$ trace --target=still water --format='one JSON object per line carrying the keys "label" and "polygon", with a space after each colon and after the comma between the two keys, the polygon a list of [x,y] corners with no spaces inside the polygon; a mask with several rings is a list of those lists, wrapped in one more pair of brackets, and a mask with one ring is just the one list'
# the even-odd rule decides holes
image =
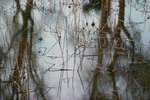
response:
{"label": "still water", "polygon": [[[133,32],[133,28],[139,31],[141,38],[140,40],[136,41],[138,52],[146,62],[144,63],[136,63],[131,65],[130,57],[120,57],[119,64],[117,64],[116,68],[113,72],[109,72],[107,67],[110,63],[110,59],[111,47],[108,47],[105,51],[103,64],[99,66],[98,59],[98,47],[97,38],[99,27],[100,9],[95,9],[90,6],[89,11],[84,11],[83,8],[84,4],[88,3],[90,1],[74,0],[45,0],[33,1],[33,5],[31,9],[26,10],[27,5],[25,0],[19,0],[20,8],[17,13],[17,3],[13,0],[0,0],[0,40],[1,52],[7,55],[7,57],[1,57],[1,65],[3,69],[0,74],[2,80],[1,84],[1,88],[5,91],[7,95],[11,95],[11,90],[4,88],[6,86],[11,86],[5,84],[9,78],[13,71],[17,57],[17,50],[20,50],[18,45],[22,38],[20,36],[21,33],[27,30],[28,34],[26,37],[27,43],[28,41],[32,48],[33,63],[32,64],[34,71],[36,70],[35,77],[37,73],[41,83],[44,89],[42,90],[44,94],[46,99],[57,100],[89,100],[89,99],[94,90],[95,98],[90,100],[117,100],[115,96],[119,96],[119,100],[150,100],[150,88],[149,90],[150,84],[150,69],[149,58],[150,54],[148,50],[149,48],[149,40],[148,36],[149,32],[149,24],[150,20],[145,20],[145,16],[146,17],[150,16],[150,13],[141,13],[140,10],[136,11],[135,7],[139,7],[138,3],[127,3],[126,11],[127,13],[125,17],[127,25],[132,28],[132,29],[129,31]],[[38,100],[42,100],[41,96],[35,93],[37,87],[32,79],[28,75],[28,65],[27,61],[29,58],[27,53],[23,60],[23,70],[22,74],[30,79],[27,79],[28,83],[23,81],[24,85],[28,87],[28,91],[31,91],[28,99]],[[29,19],[25,28],[21,28],[25,25],[25,15],[21,12],[27,10],[25,12],[31,11]],[[117,10],[112,12],[112,16],[111,23],[115,24],[116,20],[116,16]],[[131,21],[141,23],[133,27],[128,24],[130,20]],[[114,9],[119,9],[115,6],[119,5],[115,1],[112,2]],[[95,71],[96,67],[100,67],[100,71]],[[6,100],[5,99],[4,95],[1,96],[2,100]],[[31,28],[34,31],[30,31]],[[32,36],[28,35],[32,33]],[[30,40],[32,37],[32,43]],[[137,15],[141,17],[135,16]]]}

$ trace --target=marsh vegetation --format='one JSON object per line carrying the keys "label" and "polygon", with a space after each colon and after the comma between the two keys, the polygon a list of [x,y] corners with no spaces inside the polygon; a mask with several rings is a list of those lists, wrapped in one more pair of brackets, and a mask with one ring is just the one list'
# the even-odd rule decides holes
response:
{"label": "marsh vegetation", "polygon": [[150,100],[150,57],[150,41],[149,35],[150,31],[150,0],[73,0],[1,0],[0,3],[0,75],[0,100]]}

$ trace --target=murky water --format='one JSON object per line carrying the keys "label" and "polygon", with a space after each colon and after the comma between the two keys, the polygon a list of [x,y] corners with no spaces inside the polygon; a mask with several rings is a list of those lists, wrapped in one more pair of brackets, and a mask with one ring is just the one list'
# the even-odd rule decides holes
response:
{"label": "murky water", "polygon": [[[149,39],[147,34],[149,33],[149,24],[150,20],[143,21],[145,18],[150,16],[150,12],[143,15],[144,14],[139,11],[136,12],[134,8],[130,8],[129,4],[127,5],[126,10],[127,13],[126,18],[127,22],[129,17],[133,21],[140,23],[137,28],[142,30],[142,38],[141,42],[137,42],[138,46],[138,50],[142,55],[146,62],[139,64],[130,64],[130,57],[120,57],[119,63],[116,67],[113,72],[110,72],[107,66],[110,64],[110,57],[111,49],[109,47],[105,50],[104,59],[102,66],[98,64],[98,45],[97,38],[99,27],[100,9],[93,9],[90,5],[90,11],[86,11],[86,13],[83,9],[83,4],[87,1],[73,0],[74,1],[66,0],[57,1],[55,0],[44,0],[34,1],[31,10],[31,18],[27,16],[28,20],[27,28],[21,28],[24,26],[26,17],[25,18],[23,14],[29,11],[29,10],[25,12],[27,5],[25,0],[20,1],[21,10],[17,14],[16,9],[17,6],[15,1],[6,1],[2,0],[4,1],[0,1],[0,28],[1,32],[0,39],[0,45],[5,56],[0,57],[3,58],[1,64],[3,70],[1,70],[1,79],[2,77],[1,87],[5,92],[1,98],[5,100],[5,95],[11,95],[11,89],[3,88],[6,86],[10,87],[10,85],[5,84],[10,78],[13,74],[13,70],[16,65],[17,54],[20,46],[18,45],[22,38],[20,37],[22,32],[27,31],[28,35],[26,37],[27,44],[32,46],[32,51],[33,61],[31,65],[27,62],[30,57],[28,57],[28,50],[24,51],[26,55],[23,60],[22,68],[24,71],[20,72],[21,75],[30,79],[22,80],[25,85],[22,86],[22,91],[23,89],[31,91],[28,99],[42,100],[42,96],[41,96],[36,93],[36,88],[44,86],[44,90],[41,90],[44,94],[47,99],[56,100],[58,99],[63,100],[89,100],[92,96],[93,91],[95,91],[95,100],[100,100],[98,99],[107,100],[117,100],[116,97],[119,97],[120,100],[149,100],[150,86],[150,71],[149,56],[150,54],[148,50],[149,46],[148,43]],[[29,67],[27,66],[32,66],[33,70],[31,71],[36,71],[33,75],[39,74],[37,80],[41,79],[40,81],[36,81],[32,76],[32,79],[29,78],[28,74]],[[116,12],[113,12],[113,16],[112,23],[115,23],[117,10]],[[134,15],[142,14],[140,18]],[[40,82],[42,85],[33,84]],[[95,70],[96,68],[100,68],[100,71]],[[113,5],[117,5],[114,1]],[[30,41],[32,36],[32,42]],[[130,11],[133,13],[132,15]],[[35,31],[31,31],[31,29]]]}

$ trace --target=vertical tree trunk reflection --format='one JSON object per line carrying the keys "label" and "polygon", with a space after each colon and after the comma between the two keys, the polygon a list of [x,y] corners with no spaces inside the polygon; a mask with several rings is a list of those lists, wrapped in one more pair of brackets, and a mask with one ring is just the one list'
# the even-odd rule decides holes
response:
{"label": "vertical tree trunk reflection", "polygon": [[[13,72],[12,78],[11,80],[13,81],[12,90],[12,99],[16,97],[16,100],[20,100],[21,96],[20,93],[22,93],[22,97],[24,97],[23,95],[25,94],[22,88],[22,82],[21,84],[22,76],[21,78],[22,71],[21,71],[23,67],[23,62],[25,55],[27,52],[28,48],[27,37],[29,32],[28,31],[28,22],[31,18],[31,14],[32,4],[33,1],[32,0],[28,0],[27,2],[26,9],[23,13],[23,25],[20,32],[21,32],[20,36],[20,40],[19,49],[18,55],[16,59],[16,64],[14,70],[14,74]],[[20,2],[16,0],[17,5],[17,9],[19,9],[20,8],[19,3]]]}
{"label": "vertical tree trunk reflection", "polygon": [[[16,16],[17,16],[18,12],[21,10],[22,12],[23,23],[22,27],[19,32],[20,36],[19,50],[18,53],[16,60],[16,65],[15,63],[14,71],[10,79],[13,82],[12,87],[12,95],[11,99],[20,100],[25,100],[30,99],[29,82],[32,78],[33,83],[37,86],[37,90],[35,92],[39,93],[41,96],[43,100],[47,100],[46,99],[43,92],[43,84],[41,84],[40,79],[37,73],[37,71],[33,66],[33,60],[32,55],[33,57],[32,50],[32,40],[33,36],[32,35],[34,31],[33,26],[34,28],[34,23],[32,18],[31,17],[31,12],[33,4],[33,0],[27,0],[27,3],[25,11],[22,10],[21,9],[20,6],[20,4],[18,0],[15,0],[17,7],[17,12],[15,16]],[[24,68],[25,58],[27,54],[28,56],[28,68],[26,68],[27,72],[27,76],[24,76]],[[28,82],[27,86],[24,80],[24,77],[27,77],[26,81],[28,81],[27,84]],[[29,26],[29,21],[31,24],[30,28]],[[29,43],[28,40],[28,36],[29,36]],[[15,19],[15,17],[14,16],[14,21]]]}
{"label": "vertical tree trunk reflection", "polygon": [[[125,7],[125,0],[120,0],[118,1],[119,5],[118,21],[115,29],[110,28],[108,25],[108,17],[110,16],[111,12],[111,0],[102,0],[101,5],[100,22],[99,27],[98,44],[99,51],[98,52],[98,64],[102,65],[101,68],[105,59],[103,59],[104,52],[105,54],[104,50],[109,47],[107,43],[107,39],[108,40],[106,36],[108,34],[110,35],[113,42],[112,44],[111,42],[111,48],[115,49],[114,50],[114,54],[113,52],[110,58],[111,58],[111,62],[108,67],[108,72],[111,73],[110,76],[112,78],[113,84],[113,100],[119,100],[119,96],[118,96],[116,84],[115,79],[115,73],[114,71],[116,66],[117,60],[120,55],[118,52],[125,52],[123,48],[125,48],[122,46],[123,42],[121,39],[121,31],[123,31],[125,35],[126,35],[129,40],[130,44],[131,44],[133,49],[132,50],[133,53],[132,62],[134,61],[134,43],[131,37],[129,32],[128,31],[125,27],[124,25]],[[90,97],[90,100],[95,100],[95,95],[98,90],[97,87],[99,76],[99,70],[100,68],[96,69],[94,70],[96,70],[94,75],[93,76],[93,80],[92,89]],[[112,33],[111,30],[114,30]]]}
{"label": "vertical tree trunk reflection", "polygon": [[131,36],[130,35],[130,34],[127,29],[126,29],[124,24],[125,10],[125,0],[119,0],[119,10],[118,19],[118,23],[114,31],[114,37],[116,42],[117,40],[116,47],[117,49],[114,50],[116,51],[114,55],[114,59],[116,59],[117,55],[116,53],[118,52],[118,48],[122,48],[122,45],[121,47],[122,41],[120,35],[122,30],[123,31],[129,40],[130,43],[132,47],[132,62],[134,62],[134,42]]}
{"label": "vertical tree trunk reflection", "polygon": [[[106,36],[107,34],[111,34],[111,31],[108,25],[108,18],[110,15],[110,7],[111,3],[110,5],[110,0],[102,0],[101,3],[101,11],[100,15],[101,13],[100,20],[99,28],[98,41],[98,49],[99,47],[98,56],[98,65],[103,65],[103,53],[105,52],[103,52],[107,45],[107,40]],[[98,88],[98,81],[100,77],[99,74],[99,68],[95,68],[92,83],[93,81],[92,85],[92,88],[90,96],[90,100],[95,100],[99,99],[96,97],[98,96],[97,93],[99,93]]]}
{"label": "vertical tree trunk reflection", "polygon": [[113,91],[113,93],[112,100],[120,100],[119,97],[118,90],[116,86],[116,85],[115,72],[111,72],[110,75],[110,76],[112,79]]}

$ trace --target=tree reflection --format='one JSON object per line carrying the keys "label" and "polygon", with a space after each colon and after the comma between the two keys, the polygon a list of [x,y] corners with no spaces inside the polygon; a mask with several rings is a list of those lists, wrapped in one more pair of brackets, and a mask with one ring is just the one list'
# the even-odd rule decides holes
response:
{"label": "tree reflection", "polygon": [[[28,100],[33,99],[42,100],[51,99],[47,97],[47,93],[55,94],[57,98],[61,99],[61,97],[71,97],[76,89],[76,83],[74,83],[79,74],[80,73],[76,74],[76,69],[80,72],[85,72],[89,71],[93,74],[87,75],[87,74],[83,77],[88,77],[87,81],[82,80],[83,73],[79,76],[81,83],[78,81],[77,85],[82,85],[83,90],[85,90],[84,93],[88,91],[87,100],[113,100],[130,99],[134,98],[138,100],[143,99],[149,99],[149,91],[147,88],[150,82],[149,79],[149,62],[145,60],[141,54],[135,50],[138,46],[141,50],[141,45],[137,46],[138,42],[140,42],[140,32],[134,31],[133,35],[132,37],[132,33],[126,25],[125,20],[125,8],[126,0],[120,0],[114,2],[118,4],[117,8],[113,9],[113,5],[114,1],[109,0],[89,0],[89,4],[86,5],[84,9],[88,10],[90,9],[100,9],[100,15],[101,16],[97,15],[99,18],[95,17],[96,15],[92,16],[84,15],[86,17],[80,16],[83,14],[78,11],[81,5],[75,4],[73,0],[69,6],[59,2],[59,6],[55,6],[55,2],[50,2],[48,6],[41,2],[31,0],[27,0],[23,10],[23,8],[20,0],[15,0],[15,12],[12,19],[12,26],[9,31],[12,31],[8,34],[10,35],[9,40],[5,40],[6,44],[7,44],[6,49],[0,45],[0,65],[0,99],[5,100]],[[37,55],[33,46],[38,42],[36,41],[33,42],[36,28],[40,28],[40,30],[43,36],[49,36],[48,38],[42,37],[38,38],[38,41],[46,41],[46,43],[43,43],[38,52],[40,56],[42,61],[37,61]],[[54,83],[54,85],[58,84],[56,91],[49,92],[51,88],[45,85],[49,76],[51,79],[48,84],[54,81],[58,83]],[[40,23],[39,27],[36,27],[35,20],[32,16],[34,10],[36,15],[40,13],[35,11],[38,9],[42,14],[42,18],[40,15],[38,20],[42,20]],[[43,72],[39,72],[37,64],[44,61],[45,65],[39,64],[41,68],[46,65],[46,67]],[[86,64],[85,57],[87,52],[89,57],[86,60],[92,60],[92,63]],[[114,20],[112,16],[112,12],[117,12],[115,16],[117,20],[113,24],[112,20]],[[70,89],[67,92],[73,91],[72,95],[71,93],[64,96],[63,92],[66,92],[66,87]],[[133,29],[134,23],[129,22],[131,29]],[[88,90],[83,89],[88,83]],[[49,6],[54,6],[54,10],[53,12]],[[92,10],[89,15],[94,14]],[[59,56],[54,54],[60,52]],[[69,87],[71,82],[72,87],[71,89]],[[81,95],[79,90],[77,90],[78,94]],[[51,47],[47,42],[51,42]],[[54,52],[51,52],[53,48],[55,48]],[[66,8],[69,13],[64,11]],[[56,80],[54,77],[58,78],[58,82]],[[42,57],[46,57],[46,61]],[[43,79],[46,75],[46,80]],[[96,18],[98,22],[94,21]],[[32,2],[38,2],[37,4]],[[48,32],[51,35],[47,35]],[[73,46],[69,46],[71,43]],[[61,65],[57,65],[58,62]],[[47,74],[48,71],[51,74]],[[46,4],[49,0],[45,2]],[[99,24],[97,28],[97,23]],[[126,40],[123,38],[126,37]],[[125,62],[125,65],[122,63]],[[37,8],[33,8],[36,6]],[[70,54],[70,50],[72,50]],[[65,88],[65,84],[67,84]]]}
{"label": "tree reflection", "polygon": [[[118,63],[120,62],[120,58],[123,56],[130,61],[131,59],[131,66],[134,65],[135,61],[135,57],[137,61],[137,58],[134,51],[135,47],[134,41],[132,38],[131,33],[129,33],[129,31],[125,26],[125,18],[124,20],[125,14],[125,0],[120,0],[118,1],[119,5],[118,12],[118,19],[117,24],[114,29],[110,28],[108,24],[110,20],[111,16],[110,7],[111,9],[111,1],[109,0],[103,0],[101,1],[100,22],[99,26],[98,43],[98,63],[99,65],[103,65],[105,62],[106,58],[104,58],[105,52],[106,54],[106,49],[111,48],[109,51],[110,52],[109,59],[111,59],[111,63],[106,66],[109,73],[109,75],[111,78],[113,91],[112,100],[120,100],[122,97],[119,95],[118,90],[116,85],[116,81],[115,74],[118,73],[116,70],[119,66]],[[101,70],[100,72],[101,68],[99,67],[98,69],[96,66],[95,71],[96,69],[94,76],[93,74],[93,79],[92,90],[90,96],[90,100],[100,100],[96,98],[96,94],[98,90],[98,80],[102,77],[100,76]],[[122,31],[123,32],[129,41],[130,45],[130,48],[126,48],[126,42],[125,44],[121,36]],[[107,35],[110,35],[110,41],[107,37]],[[128,55],[132,55],[131,56],[131,58],[128,58]],[[129,53],[128,51],[130,51],[130,54]],[[111,42],[111,43],[108,42],[112,41]],[[101,66],[101,67],[105,67],[103,66]],[[102,100],[103,100],[103,98],[101,98]],[[106,100],[106,98],[104,99],[105,100]],[[142,75],[144,75],[143,73]],[[104,78],[103,80],[105,80]]]}
{"label": "tree reflection", "polygon": [[[41,97],[37,97],[37,98],[41,98],[42,97],[43,100],[46,100],[44,92],[44,85],[37,71],[35,59],[33,62],[33,57],[34,57],[32,49],[32,42],[34,31],[34,21],[31,16],[31,12],[33,7],[33,0],[27,0],[25,10],[22,10],[21,5],[20,7],[20,2],[19,0],[15,0],[16,6],[16,12],[13,18],[13,28],[14,33],[11,37],[11,43],[6,53],[7,54],[12,51],[12,47],[14,51],[14,55],[13,55],[15,59],[14,62],[14,66],[12,67],[11,74],[8,80],[9,80],[8,86],[12,87],[11,88],[9,92],[10,97],[4,96],[7,95],[8,91],[6,87],[5,87],[1,89],[7,92],[2,93],[3,97],[2,97],[3,99],[20,100],[26,100],[31,98],[30,95],[30,90],[31,86],[30,85],[31,83],[35,84],[36,89],[37,88],[34,92],[40,95]],[[21,27],[20,28],[19,22],[20,24],[19,20],[20,20],[18,16],[20,15],[20,13],[23,21],[23,23]]]}

